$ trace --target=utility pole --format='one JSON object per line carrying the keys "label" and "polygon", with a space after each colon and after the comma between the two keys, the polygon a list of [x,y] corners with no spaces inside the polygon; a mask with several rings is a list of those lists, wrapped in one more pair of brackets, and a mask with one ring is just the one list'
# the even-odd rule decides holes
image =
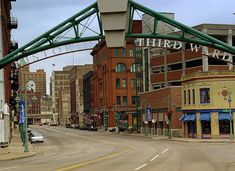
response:
{"label": "utility pole", "polygon": [[228,100],[229,106],[230,120],[230,139],[233,140],[233,135],[232,124],[233,116],[231,108],[231,104],[232,100],[231,95],[231,91],[229,91],[229,95]]}
{"label": "utility pole", "polygon": [[167,112],[166,113],[168,118],[169,124],[169,126],[168,129],[169,127],[168,132],[168,138],[171,139],[172,137],[171,133],[171,129],[172,123],[171,124],[172,118],[171,120],[172,116],[171,103],[171,99],[169,93],[166,100],[166,98],[164,98],[165,103],[166,101],[167,103],[168,108],[167,106]]}

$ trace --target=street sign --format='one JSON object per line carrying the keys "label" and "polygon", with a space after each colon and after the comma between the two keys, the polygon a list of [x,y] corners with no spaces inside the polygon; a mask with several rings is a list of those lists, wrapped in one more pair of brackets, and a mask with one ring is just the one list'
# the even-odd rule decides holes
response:
{"label": "street sign", "polygon": [[20,114],[19,119],[19,124],[21,124],[25,123],[25,106],[24,108],[25,104],[23,100],[22,99],[19,103]]}

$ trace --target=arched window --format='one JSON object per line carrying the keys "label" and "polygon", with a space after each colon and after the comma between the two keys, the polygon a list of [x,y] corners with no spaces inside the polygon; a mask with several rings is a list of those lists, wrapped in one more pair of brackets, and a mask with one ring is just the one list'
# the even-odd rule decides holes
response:
{"label": "arched window", "polygon": [[116,72],[126,72],[126,65],[124,64],[120,63],[116,65]]}

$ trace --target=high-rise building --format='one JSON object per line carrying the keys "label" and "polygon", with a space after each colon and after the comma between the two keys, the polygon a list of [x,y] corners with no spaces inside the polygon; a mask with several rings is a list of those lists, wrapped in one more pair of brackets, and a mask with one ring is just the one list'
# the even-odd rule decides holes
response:
{"label": "high-rise building", "polygon": [[87,64],[85,65],[78,65],[74,66],[71,70],[70,77],[70,85],[71,109],[71,122],[77,124],[78,122],[79,115],[83,115],[84,109],[83,90],[83,75],[84,75],[90,71],[94,70],[93,69],[93,65],[91,64]]}
{"label": "high-rise building", "polygon": [[52,91],[52,95],[53,113],[57,115],[58,115],[58,120],[59,124],[64,125],[69,122],[70,116],[70,72],[72,68],[72,66],[68,66],[63,68],[63,71],[53,71],[51,79]]}
{"label": "high-rise building", "polygon": [[25,85],[27,84],[29,80],[33,80],[34,81],[36,85],[36,89],[35,92],[41,92],[42,95],[46,95],[46,71],[45,73],[44,69],[39,69],[35,71],[37,72],[31,72],[29,66],[24,66],[26,67],[20,68],[19,77],[19,83],[20,87]]}

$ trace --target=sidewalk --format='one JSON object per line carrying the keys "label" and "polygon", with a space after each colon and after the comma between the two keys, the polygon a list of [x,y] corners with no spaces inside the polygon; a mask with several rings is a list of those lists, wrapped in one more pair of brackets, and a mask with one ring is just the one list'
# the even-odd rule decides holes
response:
{"label": "sidewalk", "polygon": [[175,141],[182,142],[199,143],[235,143],[235,142],[234,138],[233,140],[227,139],[206,139],[190,138],[173,137],[170,140],[168,136],[157,135],[147,134],[148,135],[142,134],[135,134],[131,133],[131,134],[126,133],[129,135],[134,136],[138,136],[146,138],[155,139],[153,140],[158,140]]}
{"label": "sidewalk", "polygon": [[22,142],[20,136],[19,131],[18,129],[14,131],[12,140],[9,146],[4,148],[0,148],[0,161],[11,160],[23,158],[28,157],[34,156],[34,155],[38,154],[38,153],[34,147],[29,143],[29,152],[24,152],[24,145],[23,147]]}
{"label": "sidewalk", "polygon": [[[182,142],[197,143],[235,143],[235,139],[232,140],[228,139],[206,139],[190,138],[174,137],[173,136],[170,140],[168,136],[158,135],[146,134],[148,135],[137,133],[132,133],[124,132],[120,132],[119,135],[128,136],[134,136],[138,137],[147,138],[155,140],[172,141]],[[112,134],[118,134],[117,132],[113,133],[115,132],[109,132]]]}

